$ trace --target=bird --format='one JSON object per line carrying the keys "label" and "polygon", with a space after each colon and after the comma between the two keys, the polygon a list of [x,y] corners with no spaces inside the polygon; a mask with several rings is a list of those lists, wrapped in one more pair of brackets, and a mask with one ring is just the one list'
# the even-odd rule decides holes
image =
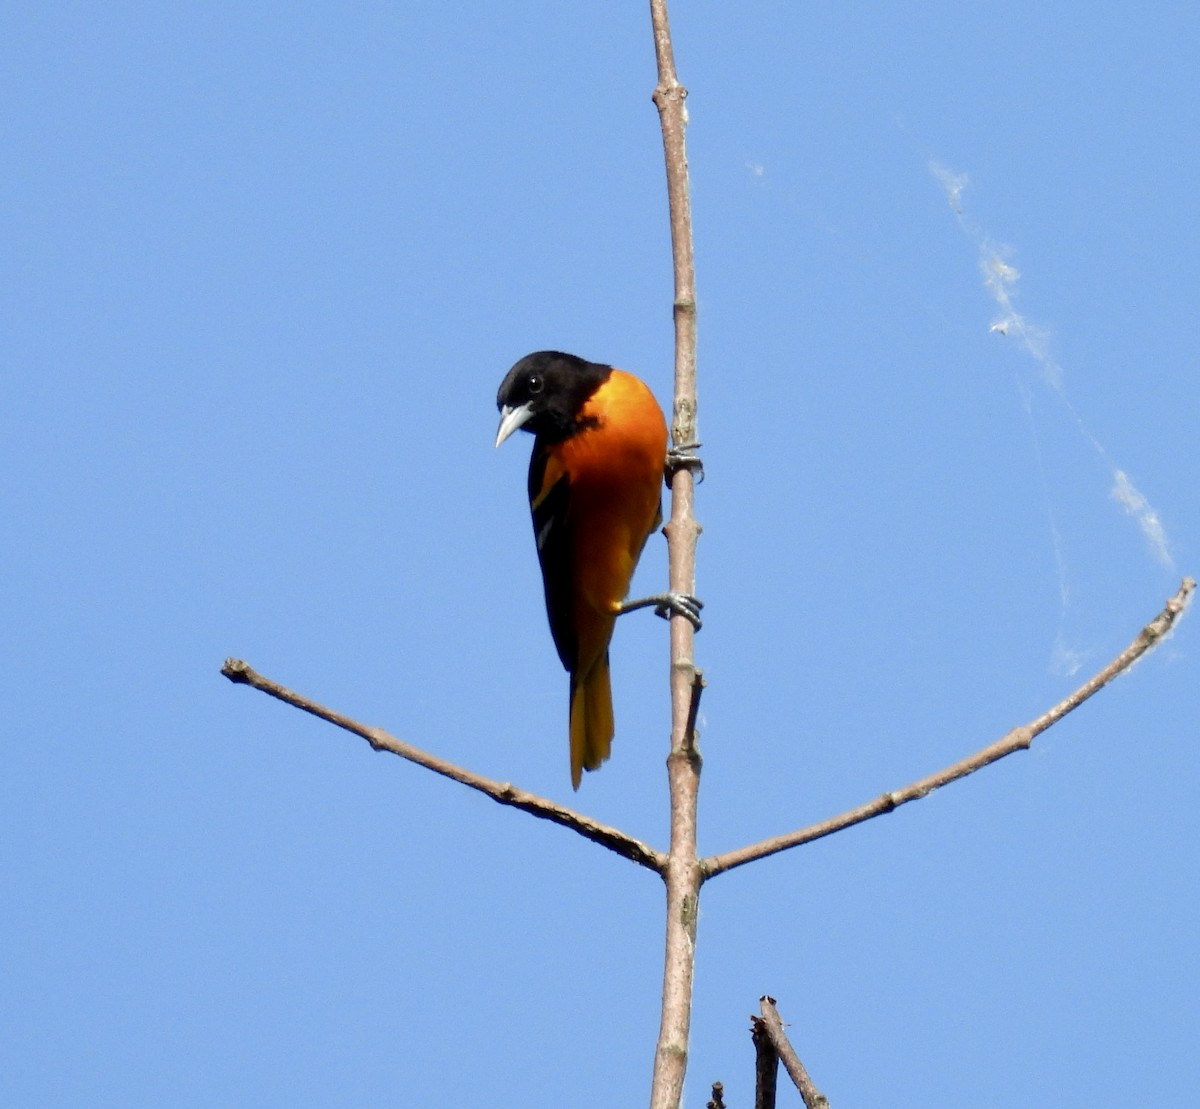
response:
{"label": "bird", "polygon": [[596,770],[609,757],[615,733],[608,649],[618,615],[653,604],[660,615],[681,614],[699,628],[699,601],[689,595],[668,592],[630,602],[625,601],[637,563],[649,537],[662,523],[661,489],[668,460],[666,420],[649,386],[631,373],[559,351],[539,351],[521,358],[505,375],[496,396],[500,417],[496,447],[519,429],[535,434],[528,473],[528,495],[550,629],[561,662],[569,675],[570,772],[573,789],[578,790],[584,770]]}

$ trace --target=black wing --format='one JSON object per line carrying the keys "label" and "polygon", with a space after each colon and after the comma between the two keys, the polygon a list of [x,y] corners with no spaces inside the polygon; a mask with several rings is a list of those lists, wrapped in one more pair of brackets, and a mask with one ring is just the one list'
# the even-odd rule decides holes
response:
{"label": "black wing", "polygon": [[570,485],[568,475],[562,471],[542,443],[535,443],[529,470],[528,491],[534,532],[543,579],[545,600],[551,633],[560,659],[565,669],[574,672],[578,655],[577,635],[572,616],[572,558],[569,534]]}

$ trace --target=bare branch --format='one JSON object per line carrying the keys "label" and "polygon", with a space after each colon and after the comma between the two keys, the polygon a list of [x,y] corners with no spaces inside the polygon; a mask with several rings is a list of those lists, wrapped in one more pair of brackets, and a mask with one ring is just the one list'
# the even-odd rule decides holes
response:
{"label": "bare branch", "polygon": [[935,790],[964,777],[1016,751],[1029,748],[1034,738],[1084,702],[1132,665],[1168,635],[1191,600],[1196,584],[1194,579],[1185,577],[1178,592],[1167,603],[1162,612],[1146,625],[1130,645],[1093,677],[1048,711],[1030,723],[1015,728],[1002,738],[960,761],[899,790],[888,792],[869,802],[822,822],[739,849],[705,859],[702,863],[706,879],[747,863],[818,839],[894,810],[904,804],[925,797]]}
{"label": "bare branch", "polygon": [[763,1027],[779,1057],[799,1091],[807,1109],[829,1109],[828,1099],[816,1087],[787,1037],[773,998],[765,996],[760,999]]}
{"label": "bare branch", "polygon": [[[670,796],[670,850],[663,873],[666,890],[666,932],[661,1019],[651,1086],[650,1109],[679,1109],[688,1055],[692,1004],[699,889],[702,879],[697,850],[696,823],[701,760],[695,746],[694,715],[699,693],[694,662],[694,627],[678,616],[670,624],[672,729],[667,767]],[[659,113],[663,141],[670,220],[674,281],[675,378],[672,436],[676,448],[696,444],[696,314],[693,246],[685,135],[687,116],[684,103],[687,93],[676,74],[666,0],[651,0],[650,9],[658,76],[653,98]],[[695,594],[695,554],[700,528],[693,514],[694,466],[677,466],[670,472],[671,516],[664,530],[667,537],[670,587],[673,592]]]}
{"label": "bare branch", "polygon": [[600,823],[580,813],[506,783],[487,778],[414,747],[379,728],[367,726],[307,698],[258,673],[243,661],[229,658],[220,672],[234,683],[249,685],[279,700],[309,713],[363,738],[376,750],[391,753],[484,794],[500,804],[517,808],[539,818],[561,825],[635,863],[661,874],[666,866],[666,855],[614,828]]}
{"label": "bare branch", "polygon": [[755,1070],[755,1096],[754,1109],[775,1109],[776,1105],[778,1067],[779,1057],[766,1027],[766,1023],[762,1018],[751,1016],[752,1041],[756,1051]]}

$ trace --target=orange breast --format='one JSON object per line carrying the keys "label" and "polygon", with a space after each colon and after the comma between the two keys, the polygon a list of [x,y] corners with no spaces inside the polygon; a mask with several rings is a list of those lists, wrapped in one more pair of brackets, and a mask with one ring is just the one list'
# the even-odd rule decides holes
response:
{"label": "orange breast", "polygon": [[588,401],[581,414],[584,419],[597,421],[561,445],[561,460],[571,482],[570,532],[578,600],[598,614],[614,614],[627,594],[640,553],[652,529],[657,525],[668,434],[663,414],[649,388],[637,377],[615,369],[605,384]]}

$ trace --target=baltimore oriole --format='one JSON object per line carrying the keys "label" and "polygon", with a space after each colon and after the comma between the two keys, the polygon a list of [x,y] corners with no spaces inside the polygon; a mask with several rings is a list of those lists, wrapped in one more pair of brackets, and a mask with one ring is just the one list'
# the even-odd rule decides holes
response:
{"label": "baltimore oriole", "polygon": [[661,523],[661,485],[667,460],[667,430],[663,413],[647,385],[632,374],[562,352],[544,351],[528,355],[513,366],[498,389],[497,405],[501,412],[496,446],[521,427],[535,435],[528,477],[528,493],[550,627],[560,660],[570,675],[569,727],[572,786],[578,790],[583,770],[596,770],[610,755],[614,729],[608,650],[618,614],[653,604],[663,616],[670,609],[698,625],[699,602],[689,596],[667,593],[634,602],[625,602],[636,564],[648,537]]}

